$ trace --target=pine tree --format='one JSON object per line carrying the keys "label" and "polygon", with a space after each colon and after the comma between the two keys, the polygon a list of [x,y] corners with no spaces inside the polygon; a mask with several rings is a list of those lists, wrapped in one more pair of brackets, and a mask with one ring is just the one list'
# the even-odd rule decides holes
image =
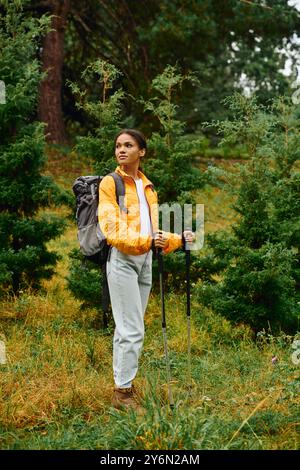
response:
{"label": "pine tree", "polygon": [[[249,158],[247,163],[236,166],[235,172],[225,172],[226,186],[234,196],[233,208],[237,215],[237,220],[230,232],[220,232],[207,236],[207,253],[200,262],[200,275],[205,282],[199,288],[199,301],[236,323],[249,323],[255,331],[272,328],[272,332],[277,332],[281,329],[292,332],[299,328],[299,302],[300,286],[299,282],[300,218],[300,176],[298,167],[300,154],[299,147],[299,109],[291,104],[287,98],[278,98],[269,109],[258,106],[255,97],[249,98],[237,94],[226,101],[235,117],[230,121],[215,123],[223,137],[223,143],[232,144],[241,143],[246,146]],[[220,280],[216,280],[216,273]]]}
{"label": "pine tree", "polygon": [[0,129],[1,133],[0,150],[0,276],[1,292],[11,292],[18,293],[21,288],[28,286],[39,287],[41,279],[51,277],[58,258],[57,254],[47,249],[46,243],[63,232],[64,223],[60,218],[43,214],[43,209],[47,208],[52,202],[59,199],[59,191],[51,178],[42,174],[46,160],[43,124],[34,120],[36,110],[38,89],[41,78],[40,66],[36,58],[39,38],[48,30],[49,20],[43,16],[39,19],[27,19],[22,12],[22,2],[2,2],[0,13],[0,77],[5,85],[5,102],[0,105]]}
{"label": "pine tree", "polygon": [[149,148],[145,164],[145,172],[149,174],[158,192],[160,204],[165,203],[179,202],[181,204],[194,202],[191,191],[202,188],[208,180],[208,174],[204,175],[194,163],[194,159],[206,145],[206,140],[203,136],[190,138],[184,134],[185,124],[182,120],[178,119],[178,110],[179,106],[176,102],[176,93],[186,81],[194,85],[198,84],[197,77],[192,73],[182,74],[177,67],[168,65],[163,72],[152,81],[152,98],[144,103],[145,111],[150,111],[159,122],[160,131],[153,133],[149,141]]}
{"label": "pine tree", "polygon": [[94,82],[94,94],[88,93],[87,89],[82,90],[77,83],[69,82],[69,86],[77,99],[76,104],[77,108],[84,111],[85,115],[93,119],[93,129],[85,136],[78,137],[76,147],[77,152],[91,161],[95,174],[101,175],[114,170],[116,164],[114,156],[114,137],[124,123],[121,117],[122,113],[122,101],[124,97],[124,93],[120,88],[112,92],[120,73],[112,64],[102,60],[97,60],[88,66],[81,75],[82,79],[87,79]]}

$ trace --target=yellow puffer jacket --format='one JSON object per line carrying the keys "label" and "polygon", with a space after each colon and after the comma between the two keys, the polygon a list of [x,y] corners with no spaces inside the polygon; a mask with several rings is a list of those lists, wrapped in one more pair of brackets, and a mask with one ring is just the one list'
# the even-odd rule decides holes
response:
{"label": "yellow puffer jacket", "polygon": [[[141,235],[140,230],[139,201],[135,183],[133,178],[126,173],[118,166],[115,172],[122,176],[125,186],[125,194],[124,205],[127,209],[127,213],[121,211],[116,199],[116,192],[114,179],[108,175],[104,177],[100,184],[99,191],[99,200],[98,217],[100,227],[107,240],[108,244],[112,245],[125,254],[138,255],[148,252],[151,249],[153,237],[146,235]],[[137,175],[142,179],[146,197],[149,207],[150,216],[154,233],[158,231],[158,203],[157,194],[151,182],[140,170]],[[181,247],[182,240],[180,235],[167,232],[163,232],[167,239],[167,243],[164,249],[164,253],[169,253]]]}

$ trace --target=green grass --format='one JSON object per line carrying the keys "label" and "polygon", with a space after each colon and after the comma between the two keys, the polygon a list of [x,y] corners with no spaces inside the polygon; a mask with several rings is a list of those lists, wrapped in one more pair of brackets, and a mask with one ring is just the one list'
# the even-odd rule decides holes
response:
{"label": "green grass", "polygon": [[[166,291],[166,305],[168,341],[175,406],[172,411],[169,406],[160,312],[160,299],[155,293],[151,294],[146,317],[146,337],[136,384],[143,392],[146,413],[142,418],[130,413],[117,412],[110,406],[113,383],[111,364],[113,323],[107,332],[95,328],[96,310],[83,310],[67,289],[65,278],[68,272],[68,252],[77,245],[75,227],[70,223],[63,237],[50,243],[50,247],[59,251],[62,257],[55,276],[44,284],[41,293],[26,291],[18,298],[4,299],[0,305],[0,338],[6,342],[7,363],[0,366],[0,449],[269,449],[299,449],[299,366],[292,362],[292,338],[282,335],[275,338],[270,330],[255,343],[250,329],[244,325],[232,327],[228,321],[202,308],[192,296],[192,385],[187,387],[187,348],[185,306],[185,298]],[[216,230],[231,223],[230,199],[220,189],[207,189],[199,192],[199,201],[206,204],[206,230]],[[77,177],[80,168],[70,165],[65,154],[59,175],[66,171],[65,185]],[[277,355],[278,361],[272,364],[272,355]]]}

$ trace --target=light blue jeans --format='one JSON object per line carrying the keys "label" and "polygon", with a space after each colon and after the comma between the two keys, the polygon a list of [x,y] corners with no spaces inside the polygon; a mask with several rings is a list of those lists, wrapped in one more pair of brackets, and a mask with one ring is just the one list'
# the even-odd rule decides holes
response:
{"label": "light blue jeans", "polygon": [[133,380],[137,374],[139,357],[142,349],[144,338],[144,316],[147,305],[152,283],[152,251],[142,255],[127,255],[112,247],[109,261],[107,263],[107,276],[115,328],[113,343],[113,369],[115,385],[119,388],[126,388],[131,387]]}

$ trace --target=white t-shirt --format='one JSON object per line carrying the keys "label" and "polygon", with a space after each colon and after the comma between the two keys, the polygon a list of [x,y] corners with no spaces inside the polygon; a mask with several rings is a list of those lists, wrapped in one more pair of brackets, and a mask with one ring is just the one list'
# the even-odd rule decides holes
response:
{"label": "white t-shirt", "polygon": [[152,225],[149,212],[149,206],[147,201],[145,195],[142,179],[136,179],[135,182],[137,190],[138,198],[139,198],[140,214],[140,234],[143,235],[153,235]]}

